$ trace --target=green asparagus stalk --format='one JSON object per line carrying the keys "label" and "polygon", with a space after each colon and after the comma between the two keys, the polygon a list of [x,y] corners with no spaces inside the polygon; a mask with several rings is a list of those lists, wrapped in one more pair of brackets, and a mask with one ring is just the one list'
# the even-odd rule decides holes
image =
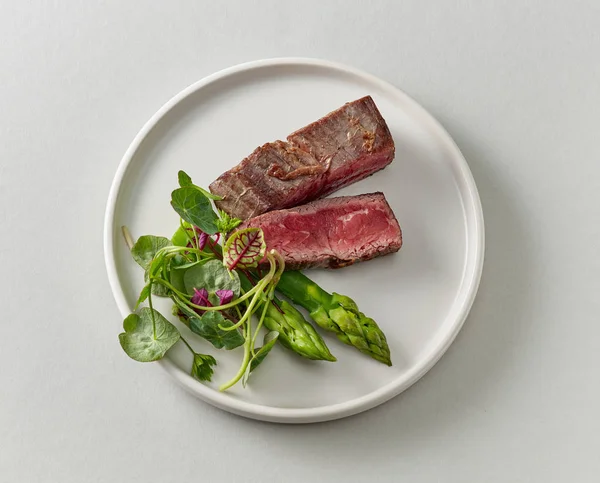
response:
{"label": "green asparagus stalk", "polygon": [[308,310],[312,319],[322,328],[335,333],[342,342],[355,347],[362,352],[381,362],[390,366],[392,365],[389,348],[384,334],[373,319],[365,316],[358,308],[356,303],[349,297],[335,293],[330,294],[299,271],[288,271],[283,273],[277,286],[278,290],[297,304]]}
{"label": "green asparagus stalk", "polygon": [[[305,320],[303,315],[292,305],[285,301],[281,301],[274,297],[272,301],[277,305],[277,307],[268,301],[264,302],[260,302],[261,308],[263,303],[268,303],[266,315],[263,323],[268,330],[279,332],[279,342],[285,347],[308,359],[317,360],[336,361],[336,359],[330,352],[322,338],[315,330],[311,324]],[[252,284],[244,274],[240,273],[240,279],[243,290],[247,291],[252,288]]]}

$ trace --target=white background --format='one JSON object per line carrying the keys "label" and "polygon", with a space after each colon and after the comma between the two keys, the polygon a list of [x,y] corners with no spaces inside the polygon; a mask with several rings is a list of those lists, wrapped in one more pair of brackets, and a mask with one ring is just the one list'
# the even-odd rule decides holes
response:
{"label": "white background", "polygon": [[[0,286],[2,305],[0,341],[0,482],[211,482],[508,482],[595,482],[600,480],[600,194],[600,3],[594,0],[462,1],[158,1],[10,1],[0,3]],[[337,422],[295,427],[252,422],[219,411],[186,394],[158,369],[129,361],[116,343],[121,320],[107,283],[102,253],[102,223],[108,189],[120,158],[143,123],[172,95],[205,75],[239,62],[277,56],[314,56],[348,63],[386,79],[409,93],[443,123],[466,156],[480,190],[486,220],[487,254],[481,288],[468,322],[449,351],[428,375],[403,395],[370,412]]]}

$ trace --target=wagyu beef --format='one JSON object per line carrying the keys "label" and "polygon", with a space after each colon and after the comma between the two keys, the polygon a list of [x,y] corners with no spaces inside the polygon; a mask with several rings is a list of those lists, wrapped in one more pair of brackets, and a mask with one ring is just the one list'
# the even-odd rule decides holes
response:
{"label": "wagyu beef", "polygon": [[395,147],[389,130],[371,97],[368,96],[346,104],[317,121],[289,135],[286,142],[278,141],[261,146],[234,168],[222,175],[210,185],[211,192],[224,198],[215,205],[231,215],[245,220],[269,211],[291,207],[317,199],[368,176],[388,165],[394,159]]}
{"label": "wagyu beef", "polygon": [[386,254],[398,251],[402,244],[402,236],[399,224],[382,192],[322,199],[294,208],[269,212],[244,222],[239,228],[260,227],[264,231],[267,249],[275,249],[284,257],[287,269],[300,269],[316,267],[338,268]]}

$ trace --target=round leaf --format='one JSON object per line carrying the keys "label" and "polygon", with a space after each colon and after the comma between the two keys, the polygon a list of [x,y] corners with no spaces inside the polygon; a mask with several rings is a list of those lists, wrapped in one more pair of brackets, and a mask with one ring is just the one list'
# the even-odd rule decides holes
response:
{"label": "round leaf", "polygon": [[168,238],[158,236],[148,235],[144,235],[139,238],[131,249],[131,254],[134,259],[144,270],[148,270],[154,257],[159,250],[171,244]]}
{"label": "round leaf", "polygon": [[237,298],[240,292],[240,281],[237,272],[229,272],[220,261],[214,259],[188,268],[183,275],[183,280],[186,293],[194,295],[194,288],[199,289],[205,288],[212,296],[218,290],[232,290]]}
{"label": "round leaf", "polygon": [[[140,310],[139,314],[131,314],[125,319],[123,324],[125,332],[119,335],[119,340],[122,347],[129,357],[140,362],[151,362],[161,359],[165,354],[180,338],[180,334],[176,328],[158,312],[146,307]],[[153,322],[153,315],[156,328],[156,337],[154,337]]]}

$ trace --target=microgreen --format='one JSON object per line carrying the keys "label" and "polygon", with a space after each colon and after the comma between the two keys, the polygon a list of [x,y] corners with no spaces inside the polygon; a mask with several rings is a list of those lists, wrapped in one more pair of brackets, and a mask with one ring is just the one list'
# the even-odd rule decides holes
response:
{"label": "microgreen", "polygon": [[204,232],[200,232],[197,243],[198,247],[200,250],[204,250],[205,247],[209,238],[208,234]]}
{"label": "microgreen", "polygon": [[245,269],[256,267],[260,261],[264,258],[266,250],[266,244],[263,231],[259,228],[248,228],[237,231],[229,237],[224,247],[223,254],[223,263],[230,271],[236,268]]}
{"label": "microgreen", "polygon": [[224,305],[229,303],[233,300],[234,296],[235,295],[233,290],[229,289],[221,289],[215,291],[215,295],[218,297],[219,301],[219,305]]}
{"label": "microgreen", "polygon": [[[203,288],[199,290],[194,287],[194,293],[190,301],[196,305],[202,306],[211,307],[212,305],[208,297],[209,295],[207,290]],[[196,312],[201,314],[205,312],[199,309],[196,309]]]}
{"label": "microgreen", "polygon": [[233,230],[242,223],[242,220],[238,218],[232,217],[225,212],[221,210],[219,210],[220,219],[217,222],[218,231],[226,235]]}

